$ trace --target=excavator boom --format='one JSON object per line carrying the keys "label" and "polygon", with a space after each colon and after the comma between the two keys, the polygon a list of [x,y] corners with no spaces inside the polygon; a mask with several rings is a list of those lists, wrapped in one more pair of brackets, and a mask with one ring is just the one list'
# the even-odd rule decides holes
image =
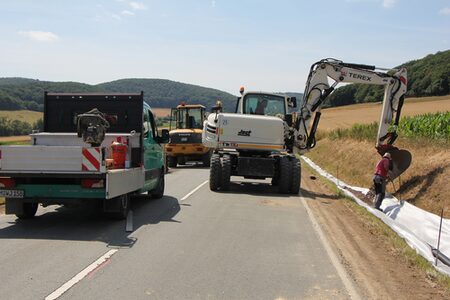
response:
{"label": "excavator boom", "polygon": [[[390,152],[393,158],[394,166],[394,170],[391,177],[397,177],[408,168],[411,162],[411,154],[405,150],[400,150],[392,145],[397,137],[397,128],[407,88],[407,71],[403,68],[399,70],[391,70],[381,69],[374,66],[358,64],[348,63],[333,59],[324,59],[312,65],[308,78],[303,99],[300,105],[300,111],[296,120],[294,136],[294,149],[301,154],[307,152],[316,145],[315,135],[321,116],[321,108],[325,100],[334,90],[338,83],[356,83],[378,85],[385,86],[384,96],[376,143],[376,149],[381,156],[386,152]],[[329,82],[329,77],[334,81],[330,86]]]}

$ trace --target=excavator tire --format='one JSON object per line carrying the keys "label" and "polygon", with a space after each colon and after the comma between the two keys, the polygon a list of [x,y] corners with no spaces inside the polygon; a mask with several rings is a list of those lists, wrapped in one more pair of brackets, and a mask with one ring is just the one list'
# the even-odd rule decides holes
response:
{"label": "excavator tire", "polygon": [[300,189],[301,171],[300,160],[295,157],[293,157],[290,162],[291,162],[292,172],[292,177],[291,175],[292,180],[290,190],[292,194],[298,194]]}
{"label": "excavator tire", "polygon": [[186,163],[186,158],[183,156],[179,156],[177,159],[177,163],[180,165],[185,165]]}
{"label": "excavator tire", "polygon": [[218,154],[212,154],[211,159],[210,175],[209,182],[210,186],[210,190],[215,191],[216,191],[220,188],[221,178],[222,168],[220,160],[220,155]]}
{"label": "excavator tire", "polygon": [[221,186],[221,190],[224,191],[228,191],[230,187],[231,167],[231,156],[227,154],[224,154],[222,158],[222,167]]}
{"label": "excavator tire", "polygon": [[291,182],[292,168],[288,157],[284,156],[285,157],[280,157],[279,164],[279,178],[278,187],[279,193],[286,194],[288,194],[291,187]]}
{"label": "excavator tire", "polygon": [[207,152],[207,153],[203,155],[202,159],[203,167],[210,167],[211,157],[211,151]]}

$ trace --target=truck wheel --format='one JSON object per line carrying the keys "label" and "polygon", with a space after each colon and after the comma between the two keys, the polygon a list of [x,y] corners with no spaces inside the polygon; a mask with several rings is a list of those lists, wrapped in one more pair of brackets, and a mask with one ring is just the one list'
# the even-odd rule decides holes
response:
{"label": "truck wheel", "polygon": [[209,181],[210,185],[210,190],[215,191],[216,191],[220,188],[222,168],[221,165],[220,158],[219,154],[212,154],[211,159],[210,177]]}
{"label": "truck wheel", "polygon": [[29,219],[34,217],[37,211],[38,207],[38,203],[23,203],[23,209],[22,213],[16,214],[16,217],[20,219]]}
{"label": "truck wheel", "polygon": [[289,190],[291,186],[291,182],[292,168],[289,160],[288,157],[284,156],[285,157],[280,157],[279,164],[279,180],[278,184],[279,192],[283,194],[285,194],[289,193]]}
{"label": "truck wheel", "polygon": [[165,178],[164,173],[161,173],[160,178],[159,178],[157,187],[152,191],[150,193],[151,197],[155,199],[157,199],[162,198],[164,194],[165,184]]}
{"label": "truck wheel", "polygon": [[168,156],[168,166],[172,168],[176,168],[177,166],[177,158],[173,156]]}
{"label": "truck wheel", "polygon": [[116,204],[117,211],[112,212],[108,212],[107,215],[109,218],[118,220],[122,220],[126,218],[129,210],[130,204],[129,194],[125,194],[109,200],[113,200],[118,202]]}
{"label": "truck wheel", "polygon": [[181,157],[178,157],[177,163],[180,165],[184,165],[186,164],[186,160],[184,156],[179,156]]}
{"label": "truck wheel", "polygon": [[295,157],[293,157],[291,161],[292,173],[292,181],[290,189],[292,194],[297,194],[299,193],[300,185],[300,168],[301,168],[299,159],[298,159]]}
{"label": "truck wheel", "polygon": [[204,154],[202,158],[202,162],[204,167],[210,167],[211,157],[211,151],[210,151],[205,154]]}
{"label": "truck wheel", "polygon": [[221,186],[221,190],[224,191],[228,191],[230,187],[231,167],[231,156],[227,154],[224,154],[222,158],[222,167]]}

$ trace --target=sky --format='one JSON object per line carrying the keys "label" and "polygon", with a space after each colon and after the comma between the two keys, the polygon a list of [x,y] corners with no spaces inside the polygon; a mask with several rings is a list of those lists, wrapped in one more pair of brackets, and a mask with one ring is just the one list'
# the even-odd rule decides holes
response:
{"label": "sky", "polygon": [[0,77],[21,77],[54,81],[73,81],[95,84],[125,78],[162,78],[219,89],[236,95],[241,84],[250,90],[303,92],[310,66],[315,62],[330,57],[349,62],[375,65],[379,67],[394,67],[405,62],[450,49],[450,0],[260,0],[76,0],[0,0]]}

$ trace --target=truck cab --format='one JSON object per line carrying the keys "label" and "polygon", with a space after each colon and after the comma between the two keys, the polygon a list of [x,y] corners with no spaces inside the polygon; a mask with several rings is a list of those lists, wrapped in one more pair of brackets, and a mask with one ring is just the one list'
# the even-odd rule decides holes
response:
{"label": "truck cab", "polygon": [[[163,143],[168,142],[168,130],[163,131],[160,136],[156,127],[155,117],[149,105],[144,102],[143,92],[134,94],[122,94],[116,93],[98,94],[46,93],[44,97],[44,131],[31,134],[31,146],[0,146],[0,195],[6,198],[5,212],[21,218],[29,218],[35,216],[38,205],[70,205],[92,203],[100,203],[104,213],[114,218],[125,218],[129,207],[129,200],[132,195],[145,192],[156,198],[162,197],[164,192],[164,162]],[[85,132],[80,133],[80,118],[93,110],[100,111],[104,126],[95,127],[91,122]],[[103,128],[104,133],[98,144],[87,143],[84,137],[88,133],[95,132]]]}

